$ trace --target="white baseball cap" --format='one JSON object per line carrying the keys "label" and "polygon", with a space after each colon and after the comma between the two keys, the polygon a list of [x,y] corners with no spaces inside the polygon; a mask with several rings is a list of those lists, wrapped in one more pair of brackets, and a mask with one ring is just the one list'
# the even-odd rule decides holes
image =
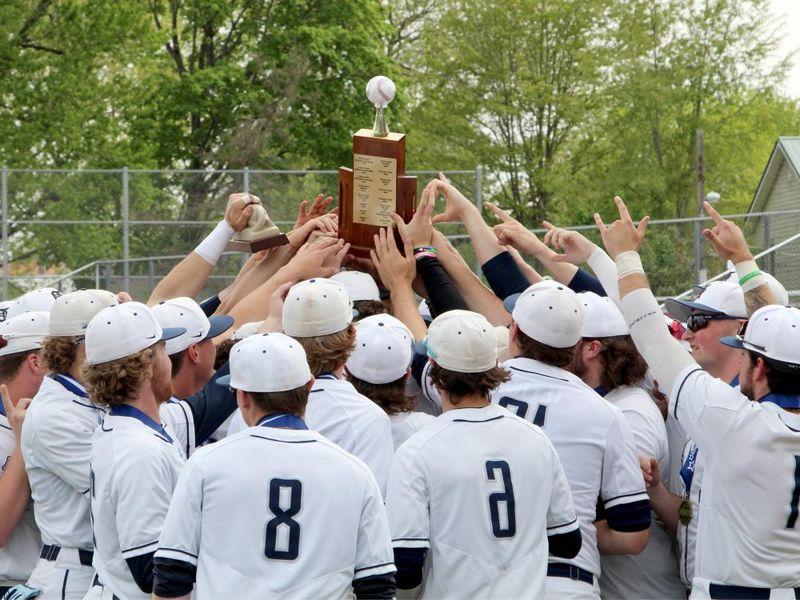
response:
{"label": "white baseball cap", "polygon": [[614,302],[609,297],[602,297],[592,292],[588,291],[577,294],[579,301],[583,307],[584,317],[582,333],[582,338],[601,338],[630,335],[629,329],[621,312]]}
{"label": "white baseball cap", "polygon": [[367,300],[380,301],[380,293],[377,284],[371,275],[360,271],[341,271],[331,276],[330,280],[340,283],[345,287],[351,300],[354,302],[362,300]]}
{"label": "white baseball cap", "polygon": [[257,333],[265,321],[257,321],[244,323],[238,328],[234,332],[231,339],[238,341],[240,341],[248,337]]}
{"label": "white baseball cap", "polygon": [[504,326],[495,326],[494,329],[497,346],[498,356],[498,362],[501,363],[510,358],[509,347],[509,328]]}
{"label": "white baseball cap", "polygon": [[230,353],[230,374],[221,377],[216,381],[220,385],[227,385],[233,388],[248,392],[279,392],[293,390],[308,383],[312,378],[304,349],[298,341],[282,333],[264,333],[250,336],[234,345]]}
{"label": "white baseball cap", "polygon": [[498,365],[497,339],[493,327],[484,316],[474,312],[463,310],[450,310],[435,318],[429,327],[426,340],[427,355],[443,368],[460,373],[476,373],[490,370]]}
{"label": "white baseball cap", "polygon": [[3,344],[0,348],[0,357],[41,348],[44,340],[48,334],[49,313],[42,311],[31,311],[6,320],[0,324],[0,334]]}
{"label": "white baseball cap", "polygon": [[583,308],[575,293],[567,287],[559,283],[548,281],[544,281],[531,286],[524,291],[515,304],[512,315],[520,330],[535,341],[556,348],[568,348],[574,346],[581,339],[584,319]]}
{"label": "white baseball cap", "polygon": [[[507,312],[512,313],[515,307],[517,302],[524,292],[525,291],[512,294],[503,299],[503,305]],[[554,288],[563,285],[558,282],[550,278],[545,278],[534,285],[540,286],[541,289]]]}
{"label": "white baseball cap", "polygon": [[800,372],[800,312],[797,308],[774,305],[768,305],[757,310],[748,321],[744,336],[727,336],[719,339],[722,344],[735,348],[750,350],[767,358],[770,365],[780,370],[794,372]]}
{"label": "white baseball cap", "polygon": [[119,304],[116,295],[108,291],[96,289],[81,290],[65,294],[56,299],[50,311],[49,336],[78,336],[83,335],[90,320],[103,308]]}
{"label": "white baseball cap", "polygon": [[162,328],[150,308],[139,302],[132,301],[105,308],[92,318],[85,331],[85,341],[87,364],[105,363],[135,354],[161,341],[166,341],[185,333],[186,329],[182,327]]}
{"label": "white baseball cap", "polygon": [[225,332],[233,325],[234,319],[227,315],[216,315],[207,317],[200,306],[193,300],[187,297],[179,297],[164,301],[153,307],[152,311],[162,328],[171,328],[178,327],[184,329],[184,333],[167,341],[166,346],[167,355],[171,355],[181,352],[190,346],[215,337]]}
{"label": "white baseball cap", "polygon": [[0,301],[0,323],[4,322],[8,317],[8,311],[11,306],[17,301],[14,300],[9,300],[5,301]]}
{"label": "white baseball cap", "polygon": [[356,324],[356,340],[355,347],[346,364],[347,370],[357,378],[373,384],[384,384],[396,381],[405,375],[414,355],[413,337],[410,331],[401,321],[387,314],[377,314],[364,319]]}
{"label": "white baseball cap", "polygon": [[26,293],[17,299],[8,309],[7,318],[10,318],[26,312],[37,311],[43,311],[49,313],[56,299],[61,296],[61,292],[54,288],[44,287]]}
{"label": "white baseball cap", "polygon": [[747,319],[747,313],[744,300],[744,295],[740,286],[736,283],[725,281],[715,281],[706,286],[698,298],[694,301],[679,299],[666,299],[665,308],[668,314],[685,323],[689,316],[696,313],[713,315],[720,314],[739,319]]}
{"label": "white baseball cap", "polygon": [[340,283],[324,278],[316,278],[300,282],[291,287],[284,303],[282,315],[283,329],[287,335],[295,337],[310,337],[332,334],[346,329],[353,319],[353,309],[352,302],[344,286]]}

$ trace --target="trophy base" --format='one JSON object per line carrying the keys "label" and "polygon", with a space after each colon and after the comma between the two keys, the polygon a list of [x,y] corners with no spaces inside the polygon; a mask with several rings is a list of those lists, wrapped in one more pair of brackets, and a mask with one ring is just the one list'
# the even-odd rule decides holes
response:
{"label": "trophy base", "polygon": [[232,239],[228,245],[228,250],[233,251],[254,253],[263,250],[287,244],[289,243],[288,237],[282,233],[257,240],[245,241]]}

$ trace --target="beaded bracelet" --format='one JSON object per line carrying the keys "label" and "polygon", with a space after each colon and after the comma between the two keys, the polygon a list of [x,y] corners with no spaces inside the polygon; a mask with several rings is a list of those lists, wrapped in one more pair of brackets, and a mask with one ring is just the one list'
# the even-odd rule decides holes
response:
{"label": "beaded bracelet", "polygon": [[431,246],[421,246],[419,247],[415,247],[413,250],[414,255],[420,254],[423,253],[429,253],[435,255],[437,253],[435,248]]}

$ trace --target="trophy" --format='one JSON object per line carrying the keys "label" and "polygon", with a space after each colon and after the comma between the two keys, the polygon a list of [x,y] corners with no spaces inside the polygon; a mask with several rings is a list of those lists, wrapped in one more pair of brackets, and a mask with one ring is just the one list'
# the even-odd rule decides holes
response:
{"label": "trophy", "polygon": [[376,76],[369,81],[366,88],[367,97],[375,107],[376,111],[372,130],[362,129],[353,134],[353,168],[339,167],[339,236],[351,244],[350,252],[356,256],[367,257],[374,246],[373,236],[381,229],[392,225],[391,213],[398,213],[406,223],[410,220],[415,209],[417,184],[416,176],[405,176],[405,134],[390,132],[387,127],[385,111],[395,94],[395,84],[385,76]]}
{"label": "trophy", "polygon": [[228,244],[228,248],[233,251],[248,252],[252,253],[289,243],[287,236],[280,232],[279,228],[272,223],[265,208],[260,204],[254,204],[252,213],[245,228],[235,234]]}

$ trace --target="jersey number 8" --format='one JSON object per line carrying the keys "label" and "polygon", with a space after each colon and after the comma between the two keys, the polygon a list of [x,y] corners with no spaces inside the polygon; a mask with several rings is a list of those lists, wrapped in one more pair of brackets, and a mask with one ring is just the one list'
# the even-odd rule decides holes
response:
{"label": "jersey number 8", "polygon": [[[274,517],[267,522],[266,531],[265,556],[270,559],[279,560],[296,560],[299,553],[300,531],[300,524],[292,518],[299,513],[301,506],[302,483],[298,480],[281,479],[275,478],[270,481],[268,507]],[[278,532],[281,527],[288,528],[288,538],[283,545],[286,549],[278,549]],[[281,492],[284,488],[289,490],[289,507],[285,509],[281,507]]]}
{"label": "jersey number 8", "polygon": [[[496,481],[496,471],[500,472],[503,485],[503,491],[489,494],[489,504],[493,535],[498,538],[506,538],[513,537],[516,531],[515,500],[509,465],[506,461],[494,460],[485,463],[487,477],[491,481]],[[500,508],[501,503],[505,504],[506,516],[504,528],[500,518],[501,513]]]}

